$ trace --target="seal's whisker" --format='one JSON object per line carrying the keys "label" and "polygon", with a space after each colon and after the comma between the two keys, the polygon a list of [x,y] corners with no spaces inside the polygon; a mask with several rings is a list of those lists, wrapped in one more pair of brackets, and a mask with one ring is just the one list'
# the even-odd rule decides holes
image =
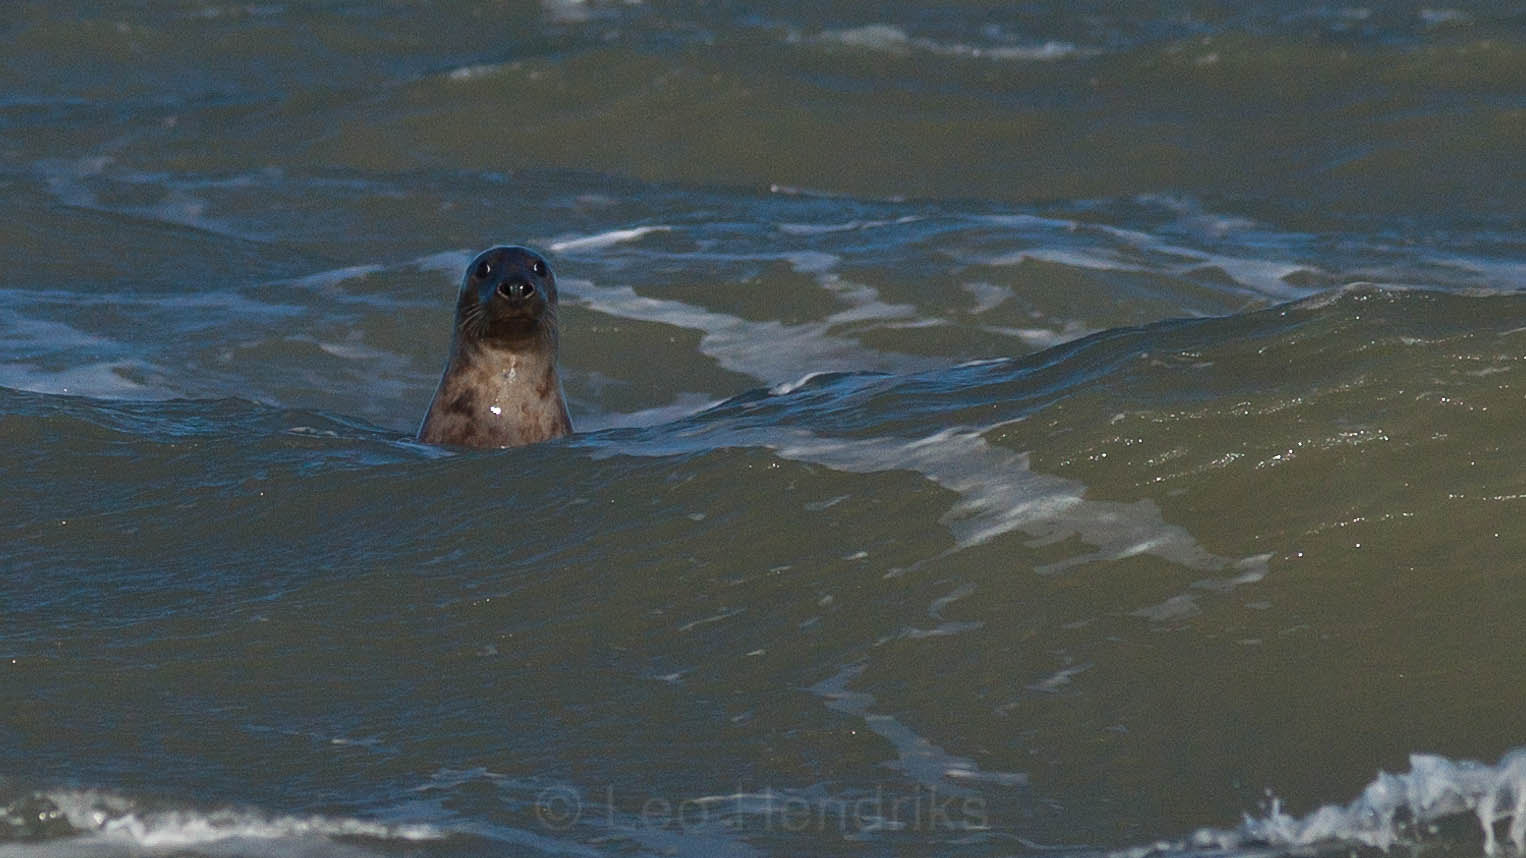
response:
{"label": "seal's whisker", "polygon": [[480,336],[485,326],[486,313],[480,304],[472,304],[461,311],[457,326],[464,332],[473,336]]}
{"label": "seal's whisker", "polygon": [[542,315],[542,323],[538,332],[544,344],[555,354],[559,344],[559,333],[560,325],[558,309],[556,303],[548,303]]}

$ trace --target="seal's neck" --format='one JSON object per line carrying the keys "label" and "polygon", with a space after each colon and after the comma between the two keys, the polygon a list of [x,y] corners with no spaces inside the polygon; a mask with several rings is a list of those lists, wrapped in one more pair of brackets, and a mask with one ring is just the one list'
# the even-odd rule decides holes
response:
{"label": "seal's neck", "polygon": [[555,355],[544,350],[506,350],[478,344],[471,353],[463,353],[456,356],[446,374],[447,378],[455,377],[464,389],[471,389],[479,408],[492,416],[506,416],[511,407],[517,417],[529,418],[542,409],[560,410],[562,397]]}
{"label": "seal's neck", "polygon": [[535,348],[506,348],[478,342],[461,346],[452,354],[451,367],[474,372],[483,385],[511,387],[526,384],[535,385],[547,376],[556,377],[556,345],[537,344]]}
{"label": "seal's neck", "polygon": [[556,368],[555,353],[550,349],[511,350],[480,343],[454,350],[420,434],[426,442],[482,447],[516,446],[571,434],[571,426]]}

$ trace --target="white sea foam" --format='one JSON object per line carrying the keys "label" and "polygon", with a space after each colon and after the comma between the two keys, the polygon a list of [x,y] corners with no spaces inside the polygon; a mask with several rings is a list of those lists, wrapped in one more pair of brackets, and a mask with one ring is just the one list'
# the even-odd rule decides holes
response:
{"label": "white sea foam", "polygon": [[[915,371],[939,367],[937,359],[870,348],[841,330],[870,321],[886,329],[951,324],[948,319],[930,317],[918,306],[883,301],[875,287],[845,279],[835,272],[841,261],[837,255],[814,250],[767,254],[725,254],[703,251],[682,254],[687,264],[755,262],[781,258],[801,273],[813,275],[819,286],[846,306],[825,318],[793,324],[769,320],[750,320],[671,299],[640,296],[630,287],[567,277],[562,284],[564,294],[588,307],[617,316],[663,323],[701,331],[700,351],[724,367],[775,385],[810,373],[846,370]],[[1015,251],[949,251],[958,262],[1001,266],[1033,259],[1083,269],[1169,274],[1190,280],[1213,268],[1215,280],[1227,276],[1250,298],[1282,300],[1304,297],[1316,291],[1289,284],[1290,275],[1310,270],[1306,265],[1178,247],[1145,232],[1058,218],[1013,214],[970,217],[971,226],[997,227],[1037,241],[1039,245]],[[1092,328],[1078,321],[1058,319],[1043,326],[983,325],[981,330],[1017,339],[1030,347],[1045,348],[1088,334]],[[559,252],[596,251],[641,239],[652,232],[676,229],[669,226],[643,226],[559,239],[549,246]],[[909,216],[898,219],[860,220],[829,224],[777,224],[781,233],[802,235],[890,226],[921,218]],[[960,284],[975,298],[974,314],[987,313],[1012,298],[1010,289],[979,281]],[[893,34],[865,31],[863,38],[894,38]]]}
{"label": "white sea foam", "polygon": [[1380,772],[1358,797],[1345,805],[1324,805],[1301,817],[1284,813],[1279,802],[1274,802],[1266,816],[1248,817],[1235,829],[1200,829],[1186,842],[1157,844],[1113,853],[1114,858],[1142,858],[1153,855],[1169,856],[1175,853],[1201,854],[1201,850],[1212,849],[1233,855],[1266,848],[1293,849],[1340,844],[1363,845],[1384,849],[1416,842],[1415,833],[1448,818],[1472,816],[1477,820],[1486,854],[1493,855],[1502,851],[1495,828],[1503,823],[1506,837],[1516,853],[1526,850],[1526,748],[1510,751],[1495,765],[1425,754],[1410,755],[1410,772],[1398,774]]}
{"label": "white sea foam", "polygon": [[824,41],[833,42],[854,47],[885,51],[904,52],[909,48],[910,38],[903,29],[887,24],[871,24],[852,28],[823,31],[818,38]]}
{"label": "white sea foam", "polygon": [[1062,669],[1026,687],[1030,690],[1046,693],[1055,693],[1069,685],[1075,676],[1088,670],[1094,665],[1088,662]]}
{"label": "white sea foam", "polygon": [[[1013,265],[1032,260],[1091,270],[1161,273],[1183,277],[1215,267],[1253,294],[1279,301],[1293,300],[1313,294],[1316,290],[1292,285],[1287,278],[1294,274],[1313,270],[1309,265],[1206,252],[1167,243],[1143,233],[1106,227],[1093,227],[1119,238],[1122,246],[1077,248],[1047,247],[1031,248],[976,260],[993,266]],[[1144,264],[1137,254],[1150,252],[1150,264]]]}
{"label": "white sea foam", "polygon": [[976,590],[975,585],[966,583],[957,588],[952,592],[933,601],[929,608],[929,616],[938,619],[942,619],[942,611],[950,605],[955,602],[973,595]]}
{"label": "white sea foam", "polygon": [[[1219,253],[1176,244],[1146,232],[1101,224],[1020,214],[979,216],[973,220],[1028,233],[1055,235],[1056,241],[1012,251],[992,253],[955,253],[962,261],[996,266],[1013,265],[1032,260],[1091,270],[1147,272],[1185,278],[1208,269],[1217,269],[1252,295],[1283,301],[1306,297],[1317,290],[1289,283],[1291,275],[1320,271],[1309,264],[1246,255]],[[1182,215],[1197,224],[1197,230],[1241,231],[1253,224],[1242,219],[1227,219],[1201,213]],[[1180,209],[1187,204],[1175,200],[1168,207]]]}
{"label": "white sea foam", "polygon": [[855,340],[832,333],[833,328],[848,321],[909,318],[915,311],[903,305],[884,304],[872,289],[843,286],[837,291],[851,306],[820,321],[792,324],[776,321],[754,321],[676,301],[642,296],[629,286],[598,286],[587,280],[568,278],[560,284],[565,296],[589,308],[615,316],[672,325],[702,332],[699,351],[715,359],[722,367],[769,383],[817,372],[869,370],[917,371],[942,365],[937,359],[883,352],[863,346]]}
{"label": "white sea foam", "polygon": [[477,64],[455,68],[448,73],[447,77],[450,81],[461,82],[496,76],[504,72],[508,66],[500,63],[488,63],[486,64]]}
{"label": "white sea foam", "polygon": [[1037,327],[1029,328],[989,325],[980,325],[980,330],[1012,337],[1035,349],[1046,349],[1085,336],[1093,330],[1079,323],[1067,322],[1059,330]]}
{"label": "white sea foam", "polygon": [[[25,316],[16,310],[0,307],[0,332],[4,333],[3,351],[18,354],[31,354],[44,350],[99,351],[104,348],[114,348],[119,344],[98,335],[85,332],[61,322]],[[11,292],[7,297],[19,305],[36,300],[37,295]],[[57,295],[59,302],[67,300],[67,296]]]}
{"label": "white sea foam", "polygon": [[[1193,599],[1192,591],[1225,591],[1264,579],[1270,556],[1226,557],[1210,552],[1182,527],[1167,523],[1151,499],[1128,502],[1086,500],[1084,483],[1030,470],[1027,455],[987,442],[983,434],[1001,427],[954,427],[920,438],[843,438],[819,436],[803,429],[734,426],[721,424],[668,435],[662,441],[628,442],[595,451],[595,455],[671,455],[729,447],[764,447],[787,459],[820,465],[851,473],[913,472],[956,494],[959,498],[939,520],[954,536],[954,545],[940,556],[977,546],[1009,533],[1022,532],[1031,537],[1030,546],[1054,545],[1073,537],[1095,549],[1035,567],[1040,575],[1057,575],[1082,565],[1148,554],[1212,576],[1193,582],[1184,597]],[[1147,619],[1166,621],[1174,616],[1140,614]]]}
{"label": "white sea foam", "polygon": [[1236,580],[1264,573],[1265,557],[1236,559],[1217,556],[1203,547],[1184,528],[1166,523],[1154,503],[1146,499],[1130,503],[1084,500],[1084,483],[1031,471],[1027,455],[990,444],[983,437],[985,430],[956,426],[919,439],[828,439],[797,431],[768,443],[779,455],[857,473],[908,469],[959,495],[960,499],[940,520],[955,536],[957,549],[970,548],[1012,531],[1026,532],[1039,544],[1057,543],[1074,535],[1098,550],[1038,567],[1039,574],[1056,574],[1082,564],[1148,554],[1200,571],[1234,570]]}
{"label": "white sea foam", "polygon": [[19,362],[0,364],[0,386],[42,393],[112,399],[143,400],[166,399],[183,393],[167,387],[140,383],[129,378],[129,373],[161,378],[169,375],[163,369],[142,361],[123,360],[91,363],[54,370]]}
{"label": "white sea foam", "polygon": [[444,272],[458,277],[473,257],[473,252],[466,250],[447,250],[414,259],[407,263],[419,271],[432,272]]}
{"label": "white sea foam", "polygon": [[868,729],[889,741],[897,754],[897,760],[890,765],[925,787],[960,790],[959,781],[980,781],[1015,786],[1027,785],[1027,773],[1013,772],[994,772],[982,770],[975,761],[951,753],[928,740],[894,717],[871,712],[876,699],[868,693],[849,690],[849,683],[863,672],[864,665],[848,665],[810,688],[813,693],[823,698],[830,709],[862,719]]}
{"label": "white sea foam", "polygon": [[1017,265],[1031,260],[1084,269],[1118,271],[1137,270],[1138,266],[1126,263],[1113,257],[1112,253],[1100,253],[1093,249],[1031,248],[994,256],[982,261],[986,264],[997,266]]}
{"label": "white sea foam", "polygon": [[[14,289],[3,292],[4,306],[0,306],[0,386],[44,393],[127,399],[161,399],[186,395],[189,391],[171,381],[179,376],[142,355],[140,346],[37,315],[78,304],[79,294],[63,291]],[[247,320],[257,316],[281,318],[299,312],[295,307],[258,302],[232,291],[212,291],[148,296],[99,290],[91,293],[92,300],[146,315],[173,316],[180,310],[195,325],[210,317]]]}
{"label": "white sea foam", "polygon": [[61,855],[116,855],[173,854],[191,849],[200,854],[275,854],[370,855],[370,850],[346,844],[342,838],[364,838],[385,841],[423,841],[443,839],[446,834],[435,826],[420,824],[391,824],[346,817],[273,815],[246,809],[193,810],[181,808],[147,809],[118,794],[92,790],[56,790],[38,795],[58,810],[79,835],[20,847],[0,843],[0,855],[37,856],[58,845]]}
{"label": "white sea foam", "polygon": [[[236,227],[230,222],[207,215],[208,203],[181,188],[170,185],[165,176],[128,171],[115,171],[108,177],[107,172],[113,161],[111,157],[94,156],[71,161],[50,158],[33,163],[34,171],[53,195],[63,204],[77,208],[128,215],[162,223],[173,224],[227,237],[256,240],[262,237]],[[131,185],[158,187],[164,192],[162,198],[149,205],[115,205],[104,203],[90,185],[99,181],[116,182]]]}
{"label": "white sea foam", "polygon": [[1429,256],[1426,262],[1483,277],[1487,283],[1495,283],[1503,285],[1512,292],[1518,289],[1522,283],[1526,283],[1526,262],[1489,259],[1442,253]]}
{"label": "white sea foam", "polygon": [[981,281],[960,283],[960,287],[975,299],[975,305],[969,312],[978,315],[994,309],[1014,297],[1011,288],[996,285]]}
{"label": "white sea foam", "polygon": [[633,228],[612,230],[594,235],[559,239],[550,243],[547,249],[557,253],[577,252],[600,249],[619,244],[635,241],[649,234],[671,231],[672,227],[661,225],[651,225]]}
{"label": "white sea foam", "polygon": [[373,366],[383,362],[399,363],[398,357],[392,353],[373,348],[357,341],[343,342],[331,342],[302,337],[292,337],[292,341],[306,341],[314,343],[319,349],[328,354],[347,360],[364,361]]}
{"label": "white sea foam", "polygon": [[593,17],[587,0],[541,0],[541,5],[548,19],[556,23],[567,24],[585,23]]}
{"label": "white sea foam", "polygon": [[[365,264],[320,271],[288,281],[293,285],[325,292],[333,291],[339,284],[371,275],[382,270],[381,266],[373,264]],[[464,267],[463,261],[459,267]]]}
{"label": "white sea foam", "polygon": [[783,234],[793,236],[813,236],[844,232],[853,232],[918,222],[924,218],[914,215],[908,215],[893,219],[869,220],[854,220],[838,223],[819,224],[801,223],[778,223],[775,228]]}
{"label": "white sea foam", "polygon": [[600,412],[578,417],[577,425],[580,432],[592,432],[612,428],[626,428],[650,426],[668,423],[717,405],[722,401],[708,395],[681,391],[670,404],[631,412]]}
{"label": "white sea foam", "polygon": [[812,371],[806,373],[793,382],[782,382],[770,388],[770,394],[778,396],[787,395],[807,386],[813,379],[831,374],[823,371]]}
{"label": "white sea foam", "polygon": [[1429,28],[1437,28],[1449,26],[1464,26],[1472,24],[1474,20],[1471,14],[1461,10],[1450,8],[1433,9],[1425,8],[1418,13],[1422,24]]}
{"label": "white sea foam", "polygon": [[130,813],[103,823],[98,830],[102,836],[151,848],[182,848],[233,839],[277,840],[319,837],[362,837],[414,841],[440,839],[445,835],[433,827],[424,825],[396,826],[355,819],[316,817],[269,817],[238,811],[215,811],[209,812],[177,811],[146,814]]}
{"label": "white sea foam", "polygon": [[1054,40],[1031,44],[975,45],[909,36],[904,29],[890,24],[876,23],[857,27],[824,31],[814,38],[816,42],[900,55],[923,53],[946,57],[1006,61],[1053,61],[1091,56],[1101,52],[1094,49],[1083,49],[1072,43]]}

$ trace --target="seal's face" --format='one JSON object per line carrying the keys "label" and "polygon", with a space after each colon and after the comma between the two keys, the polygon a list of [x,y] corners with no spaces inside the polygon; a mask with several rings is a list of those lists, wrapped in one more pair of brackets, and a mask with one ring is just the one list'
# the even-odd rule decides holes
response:
{"label": "seal's face", "polygon": [[458,323],[462,332],[475,340],[510,347],[531,345],[538,340],[549,340],[554,347],[556,332],[557,294],[554,275],[545,259],[527,248],[515,246],[498,246],[479,254],[467,267],[458,302]]}

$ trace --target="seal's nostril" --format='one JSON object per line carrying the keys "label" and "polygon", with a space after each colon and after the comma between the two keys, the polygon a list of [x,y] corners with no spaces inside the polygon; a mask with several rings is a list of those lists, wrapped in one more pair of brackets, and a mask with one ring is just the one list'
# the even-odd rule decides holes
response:
{"label": "seal's nostril", "polygon": [[507,282],[499,284],[497,288],[498,293],[508,300],[518,301],[528,299],[534,293],[534,287],[529,283],[521,281],[519,282]]}

